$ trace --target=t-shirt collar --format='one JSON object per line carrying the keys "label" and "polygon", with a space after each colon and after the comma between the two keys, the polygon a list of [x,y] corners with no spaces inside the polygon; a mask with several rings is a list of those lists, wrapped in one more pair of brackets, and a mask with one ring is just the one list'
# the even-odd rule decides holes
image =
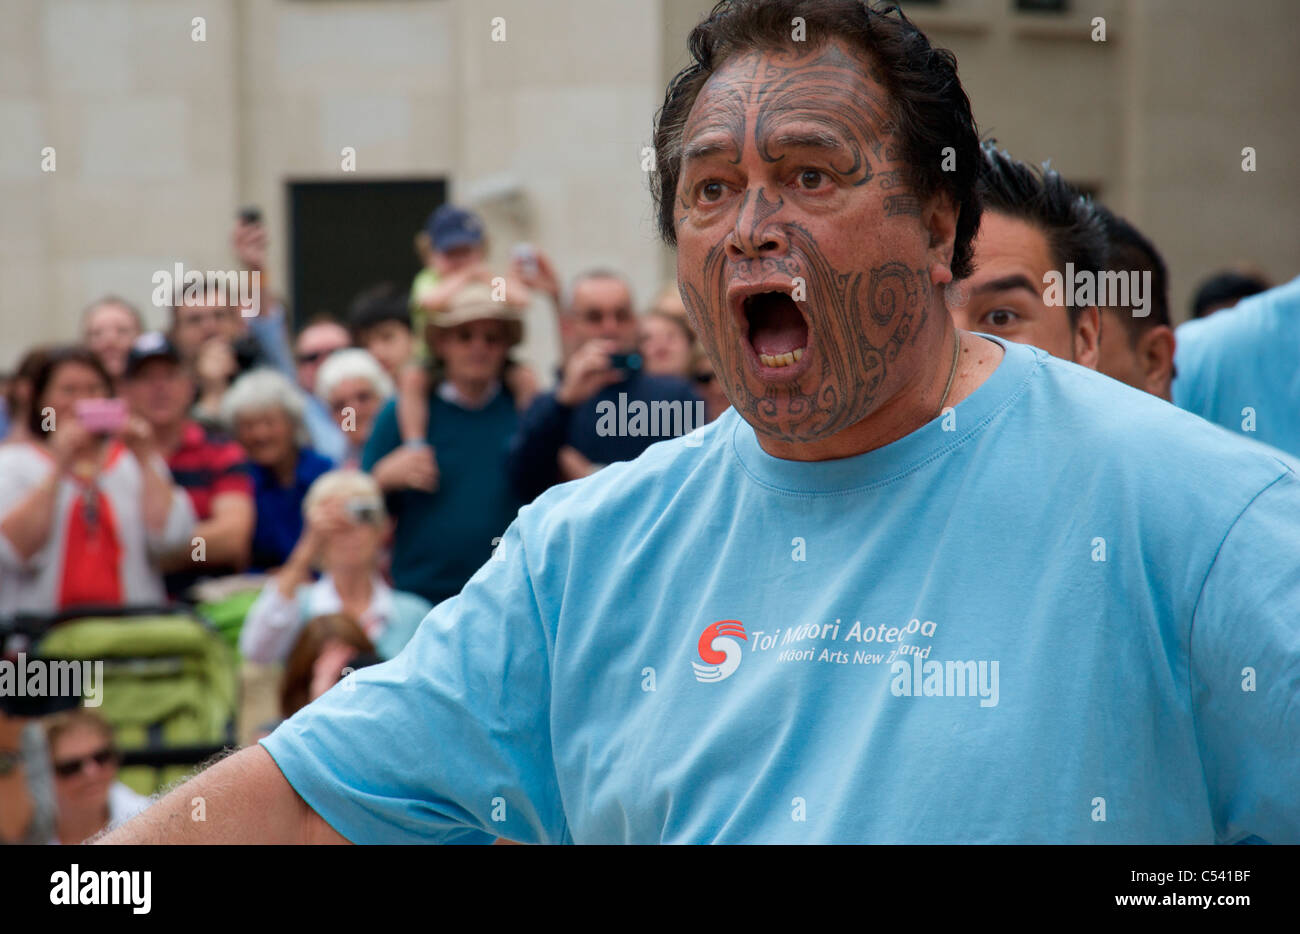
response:
{"label": "t-shirt collar", "polygon": [[807,495],[832,494],[882,485],[957,447],[988,424],[992,417],[1018,399],[1029,376],[1040,367],[1048,355],[1032,347],[980,335],[1001,345],[1005,352],[996,369],[972,394],[953,407],[951,419],[941,414],[902,438],[880,448],[847,458],[812,462],[790,460],[774,457],[762,449],[753,428],[732,409],[723,415],[735,419],[732,434],[733,449],[743,469],[759,483],[784,492]]}
{"label": "t-shirt collar", "polygon": [[444,401],[463,409],[477,411],[485,408],[493,402],[502,390],[501,381],[495,381],[480,404],[474,405],[469,403],[450,380],[442,380],[437,387],[438,396]]}

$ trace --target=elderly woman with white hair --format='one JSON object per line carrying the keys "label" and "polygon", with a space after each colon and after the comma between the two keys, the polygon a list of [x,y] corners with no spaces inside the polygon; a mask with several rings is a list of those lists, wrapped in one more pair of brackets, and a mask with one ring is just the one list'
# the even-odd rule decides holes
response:
{"label": "elderly woman with white hair", "polygon": [[341,466],[350,469],[360,467],[362,450],[371,433],[375,419],[383,404],[394,392],[393,380],[374,357],[364,349],[349,348],[336,351],[328,357],[319,369],[316,380],[316,395],[331,411],[347,442],[347,450]]}
{"label": "elderly woman with white hair", "polygon": [[304,419],[304,402],[296,386],[277,370],[255,369],[238,378],[222,398],[221,416],[249,457],[257,518],[252,545],[252,568],[268,569],[280,566],[288,558],[302,531],[302,504],[311,483],[334,466],[332,462],[309,447],[309,436]]}
{"label": "elderly woman with white hair", "polygon": [[[423,597],[389,588],[378,571],[381,543],[387,531],[388,520],[381,491],[373,476],[354,470],[335,470],[322,475],[310,488],[303,504],[305,527],[300,540],[279,572],[269,581],[247,614],[240,636],[239,648],[246,659],[266,664],[284,661],[299,632],[310,620],[323,615],[340,613],[358,622],[382,658],[392,658],[405,645],[432,607]],[[311,584],[312,567],[319,566],[322,576]]]}

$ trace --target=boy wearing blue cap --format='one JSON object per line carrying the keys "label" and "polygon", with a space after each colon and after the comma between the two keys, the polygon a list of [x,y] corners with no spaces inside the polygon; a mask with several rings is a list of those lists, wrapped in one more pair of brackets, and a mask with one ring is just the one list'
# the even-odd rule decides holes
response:
{"label": "boy wearing blue cap", "polygon": [[[413,281],[410,301],[415,354],[398,375],[397,417],[403,444],[421,453],[419,466],[411,471],[411,487],[431,492],[436,489],[438,472],[433,450],[427,443],[428,397],[432,383],[428,372],[432,363],[427,336],[428,326],[447,310],[452,298],[471,282],[481,282],[493,288],[493,294],[509,307],[521,311],[529,301],[528,288],[514,277],[495,277],[486,264],[486,236],[481,219],[472,212],[446,203],[433,212],[426,225],[425,234],[431,247],[426,266]],[[536,384],[536,378],[527,368],[507,363],[507,369],[514,372],[504,380],[518,402],[519,389],[526,384]]]}

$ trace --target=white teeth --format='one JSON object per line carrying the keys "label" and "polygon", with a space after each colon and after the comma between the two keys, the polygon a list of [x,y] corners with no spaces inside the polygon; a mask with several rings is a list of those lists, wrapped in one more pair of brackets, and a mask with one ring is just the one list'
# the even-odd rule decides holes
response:
{"label": "white teeth", "polygon": [[775,355],[759,354],[760,361],[764,366],[778,368],[784,367],[792,365],[802,357],[804,348],[798,348],[793,351]]}

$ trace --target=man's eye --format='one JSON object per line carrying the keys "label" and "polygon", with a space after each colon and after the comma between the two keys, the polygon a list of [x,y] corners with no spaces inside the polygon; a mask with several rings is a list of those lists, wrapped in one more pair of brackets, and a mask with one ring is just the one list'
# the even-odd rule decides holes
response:
{"label": "man's eye", "polygon": [[698,193],[698,200],[707,203],[715,202],[721,198],[724,191],[724,187],[720,182],[714,181],[706,181],[699,186]]}
{"label": "man's eye", "polygon": [[996,327],[1004,327],[1009,326],[1018,320],[1018,315],[1007,309],[996,309],[987,316],[988,322]]}
{"label": "man's eye", "polygon": [[798,179],[800,187],[809,190],[813,190],[819,187],[825,176],[820,170],[806,169],[800,173]]}

